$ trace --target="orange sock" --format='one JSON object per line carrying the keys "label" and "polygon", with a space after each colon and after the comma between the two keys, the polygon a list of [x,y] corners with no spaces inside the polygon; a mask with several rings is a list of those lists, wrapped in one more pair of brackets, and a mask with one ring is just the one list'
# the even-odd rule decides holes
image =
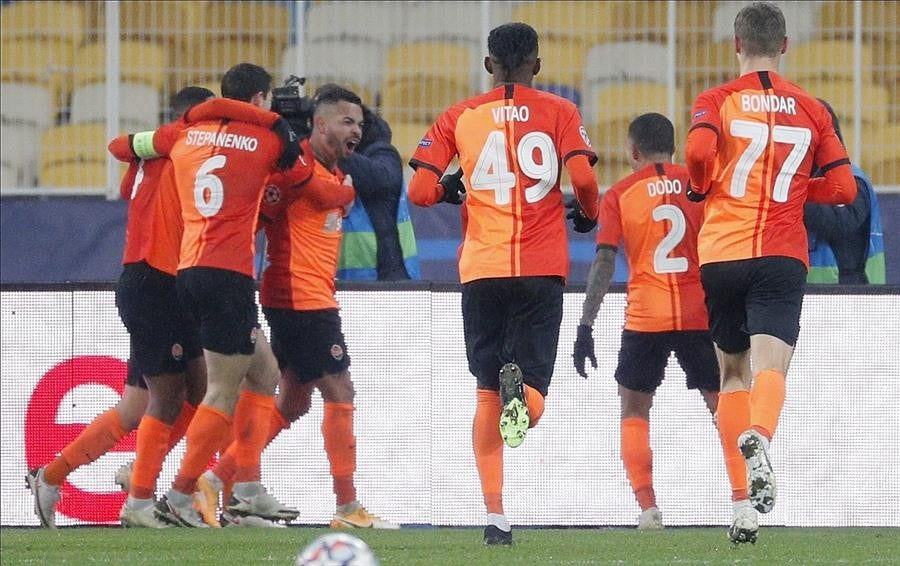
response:
{"label": "orange sock", "polygon": [[784,403],[786,395],[785,375],[771,368],[760,372],[755,376],[750,395],[750,421],[752,427],[771,440],[775,432]]}
{"label": "orange sock", "polygon": [[733,501],[740,501],[748,498],[747,470],[744,459],[738,447],[738,436],[750,427],[750,393],[746,390],[738,390],[719,394],[717,413],[717,424],[727,472],[731,483]]}
{"label": "orange sock", "polygon": [[324,402],[324,416],[322,424],[322,431],[326,453],[330,464],[331,473],[333,477],[333,486],[338,506],[347,504],[356,500],[356,491],[353,477],[356,467],[356,440],[353,430],[353,414],[354,408],[352,403],[342,403]]}
{"label": "orange sock", "polygon": [[167,424],[152,416],[144,415],[139,423],[137,435],[136,457],[134,462],[129,493],[133,498],[147,499],[152,498],[155,493],[156,482],[161,470],[165,457],[169,450],[169,442],[172,435],[173,426]]}
{"label": "orange sock", "polygon": [[238,482],[260,481],[260,458],[268,438],[268,427],[260,423],[268,423],[275,406],[275,397],[271,395],[265,395],[249,391],[244,389],[240,395],[235,411],[234,420],[234,453],[236,468],[233,481]]}
{"label": "orange sock", "polygon": [[642,511],[649,509],[656,506],[655,494],[652,479],[652,453],[649,436],[649,422],[642,418],[633,417],[621,419],[621,457],[631,486]]}
{"label": "orange sock", "polygon": [[113,448],[128,431],[124,430],[119,413],[116,408],[112,408],[97,416],[71,443],[62,449],[61,454],[44,468],[44,479],[48,484],[56,486],[61,485],[68,475],[76,469],[95,460]]}
{"label": "orange sock", "polygon": [[524,386],[525,400],[529,412],[530,422],[529,428],[535,427],[542,415],[544,410],[544,398],[539,391],[526,384]]}
{"label": "orange sock", "polygon": [[204,404],[200,404],[186,432],[187,449],[178,472],[173,483],[173,488],[184,494],[192,494],[196,487],[196,478],[202,474],[214,452],[221,445],[223,436],[229,434],[228,430],[232,424],[230,416],[220,410]]}
{"label": "orange sock", "polygon": [[498,391],[478,389],[476,410],[473,422],[473,447],[476,465],[481,483],[484,500],[488,513],[504,514],[502,502],[503,472],[503,444],[498,426],[501,412],[500,396]]}
{"label": "orange sock", "polygon": [[198,408],[185,401],[183,402],[181,410],[176,420],[172,425],[168,445],[169,451],[176,446],[184,436],[187,429]]}

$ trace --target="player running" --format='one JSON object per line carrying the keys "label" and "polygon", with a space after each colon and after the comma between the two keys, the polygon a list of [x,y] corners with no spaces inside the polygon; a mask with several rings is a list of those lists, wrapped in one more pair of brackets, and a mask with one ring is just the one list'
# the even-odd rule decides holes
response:
{"label": "player running", "polygon": [[[686,149],[687,165],[693,186],[690,195],[698,201],[706,197],[705,218],[698,239],[701,275],[722,377],[718,409],[718,425],[734,496],[734,519],[728,534],[735,543],[756,541],[758,529],[757,512],[768,513],[775,504],[776,486],[768,451],[785,399],[785,377],[800,330],[799,323],[808,265],[807,236],[803,221],[803,206],[806,201],[839,204],[852,202],[857,191],[847,155],[835,132],[829,114],[818,100],[776,72],[788,45],[784,16],[777,6],[758,1],[743,8],[735,17],[735,48],[740,68],[740,78],[701,93],[694,103]],[[813,170],[821,171],[822,177],[809,178]]]}
{"label": "player running", "polygon": [[[597,185],[592,166],[596,161],[576,106],[565,99],[532,88],[533,77],[541,70],[537,32],[525,23],[509,23],[490,31],[484,67],[493,77],[493,89],[452,106],[440,116],[424,136],[409,163],[416,171],[409,185],[410,202],[429,207],[439,202],[463,203],[464,236],[459,258],[465,340],[470,371],[477,379],[477,402],[473,428],[474,453],[488,516],[484,544],[512,544],[512,533],[502,505],[503,443],[515,448],[523,442],[527,429],[538,424],[554,368],[562,313],[563,290],[570,266],[559,169],[565,164],[584,212],[574,212],[576,230],[586,232],[594,228],[599,206]],[[457,154],[461,167],[459,173],[439,178]]]}
{"label": "player running", "polygon": [[661,529],[663,525],[653,486],[649,420],[655,392],[662,382],[670,353],[674,352],[686,376],[687,387],[699,390],[711,413],[715,413],[719,386],[718,365],[708,329],[708,319],[700,278],[695,239],[702,221],[703,207],[687,200],[688,176],[685,167],[671,163],[675,147],[673,124],[664,116],[654,112],[637,117],[628,128],[628,151],[634,173],[613,185],[602,197],[596,256],[589,272],[585,301],[573,353],[576,370],[585,378],[585,360],[589,358],[596,369],[592,327],[611,282],[614,270],[616,250],[623,244],[629,268],[625,322],[615,377],[621,402],[620,448],[622,461],[641,511],[638,530]]}

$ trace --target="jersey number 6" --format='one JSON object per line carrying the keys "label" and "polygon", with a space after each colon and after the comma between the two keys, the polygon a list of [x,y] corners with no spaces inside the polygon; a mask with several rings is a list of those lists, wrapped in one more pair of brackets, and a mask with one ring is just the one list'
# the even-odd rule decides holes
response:
{"label": "jersey number 6", "polygon": [[222,207],[224,196],[224,188],[221,179],[212,173],[212,171],[224,167],[228,158],[223,155],[216,155],[206,160],[198,170],[195,176],[194,195],[195,204],[199,213],[205,217],[210,217],[216,214]]}
{"label": "jersey number 6", "polygon": [[[559,160],[553,140],[545,132],[530,132],[522,137],[516,149],[517,162],[522,174],[538,182],[524,190],[526,202],[533,203],[544,198],[556,184],[559,174]],[[511,190],[516,184],[516,174],[510,170],[507,155],[507,140],[504,131],[493,130],[488,136],[483,147],[470,180],[471,188],[475,190],[493,190],[496,205],[508,205],[511,201]],[[541,157],[538,163],[533,156],[536,150]]]}

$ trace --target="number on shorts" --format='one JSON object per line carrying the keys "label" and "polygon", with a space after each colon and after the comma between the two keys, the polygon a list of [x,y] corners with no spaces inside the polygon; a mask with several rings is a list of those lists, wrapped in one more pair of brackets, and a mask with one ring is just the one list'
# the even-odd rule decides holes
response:
{"label": "number on shorts", "polygon": [[[523,174],[537,182],[524,190],[526,202],[532,203],[537,202],[544,198],[556,184],[559,174],[559,160],[553,140],[545,132],[531,132],[522,137],[516,149],[519,168]],[[495,130],[489,134],[477,161],[470,182],[472,190],[493,190],[496,205],[508,205],[511,200],[511,189],[516,185],[516,174],[510,171],[506,149],[506,136],[504,132]],[[540,163],[534,157],[535,150],[540,154]]]}

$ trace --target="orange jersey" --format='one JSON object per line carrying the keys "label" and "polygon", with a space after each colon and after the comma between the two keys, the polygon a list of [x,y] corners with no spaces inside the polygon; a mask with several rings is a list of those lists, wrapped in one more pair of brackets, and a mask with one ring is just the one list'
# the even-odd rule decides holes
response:
{"label": "orange jersey", "polygon": [[179,261],[179,254],[183,229],[179,200],[172,163],[169,159],[162,158],[147,161],[139,160],[131,162],[121,185],[121,198],[129,200],[123,265],[143,261],[162,272],[175,276]]}
{"label": "orange jersey", "polygon": [[697,252],[697,235],[703,220],[703,205],[687,200],[688,172],[682,165],[656,163],[647,166],[613,185],[602,197],[597,244],[614,248],[624,243],[629,269],[625,328],[632,331],[653,332],[684,330],[707,330],[708,322],[704,293],[700,280]]}
{"label": "orange jersey", "polygon": [[711,128],[718,136],[717,156],[707,198],[705,219],[699,235],[699,259],[701,264],[769,256],[793,257],[808,265],[807,237],[803,219],[803,206],[806,201],[810,174],[815,169],[829,169],[849,162],[846,152],[834,131],[830,115],[820,102],[797,86],[770,70],[746,74],[726,84],[706,91],[699,95],[692,109],[692,128]]}
{"label": "orange jersey", "polygon": [[559,185],[561,168],[572,155],[588,155],[592,166],[596,161],[576,106],[566,99],[518,84],[507,84],[453,105],[440,116],[419,144],[410,162],[414,168],[425,167],[441,175],[456,154],[464,173],[467,194],[463,209],[463,241],[459,251],[459,271],[462,283],[484,278],[531,276],[568,276],[569,262],[562,193]]}
{"label": "orange jersey", "polygon": [[178,269],[200,266],[230,270],[254,277],[253,260],[255,252],[255,227],[265,180],[282,151],[280,139],[269,129],[244,122],[221,119],[196,122],[173,134],[158,130],[153,144],[169,155],[174,166],[184,224],[184,228]]}
{"label": "orange jersey", "polygon": [[[324,206],[306,186],[287,194],[284,189],[273,186],[266,192],[279,191],[282,196],[276,203],[272,198],[264,206],[264,212],[271,220],[265,227],[268,243],[267,254],[270,264],[264,272],[260,292],[260,302],[265,307],[296,310],[319,310],[339,307],[335,298],[335,279],[342,234],[341,229],[344,210],[341,206]],[[317,179],[339,185],[343,180],[343,173],[338,170],[330,171],[314,157],[308,141],[303,141],[303,147],[306,158],[314,163],[314,174]],[[345,205],[353,201],[353,192],[348,190]],[[282,213],[272,212],[281,206],[285,207]],[[277,174],[272,180],[280,184]]]}

